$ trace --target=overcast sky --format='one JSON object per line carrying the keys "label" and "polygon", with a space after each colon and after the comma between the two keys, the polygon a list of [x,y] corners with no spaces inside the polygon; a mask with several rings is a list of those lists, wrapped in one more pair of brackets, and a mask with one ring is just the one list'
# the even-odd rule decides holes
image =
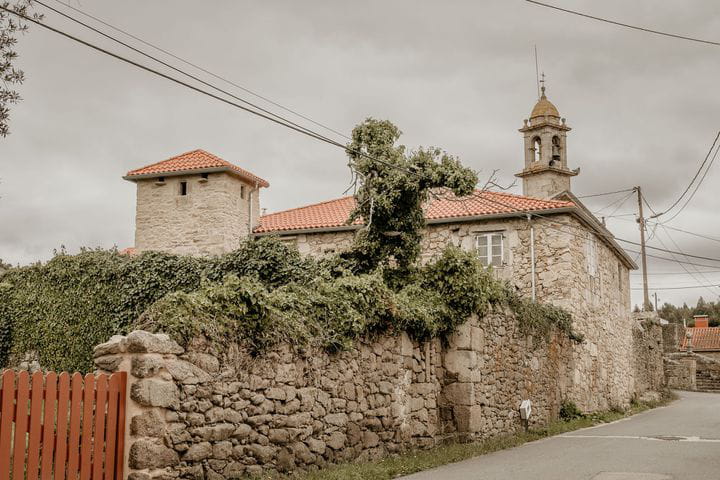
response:
{"label": "overcast sky", "polygon": [[[520,128],[537,98],[533,46],[537,44],[541,69],[547,74],[547,94],[573,129],[568,138],[568,166],[582,168],[572,187],[577,196],[641,185],[655,210],[666,208],[686,187],[720,127],[719,47],[655,36],[554,11],[518,0],[446,1],[194,1],[70,0],[72,5],[345,133],[368,116],[393,120],[403,131],[406,146],[438,145],[485,174],[497,168],[503,182],[510,183],[524,162]],[[0,140],[0,259],[20,264],[48,259],[61,244],[74,253],[80,246],[123,247],[133,245],[135,186],[121,179],[126,171],[194,148],[203,148],[268,179],[272,186],[261,193],[261,205],[270,212],[340,196],[347,186],[349,174],[343,152],[173,84],[36,27],[19,41],[20,63],[28,78],[20,90],[24,100],[11,111],[11,136]],[[679,34],[720,41],[720,4],[713,0],[607,0],[603,2],[554,0],[555,5]],[[717,189],[720,166],[715,166],[686,210],[670,226],[720,238]],[[651,287],[720,284],[720,272],[687,275],[678,264],[654,260],[650,262]],[[720,258],[719,243],[670,230],[673,239],[686,252]],[[660,300],[695,303],[699,295],[715,300],[720,289],[658,290]],[[119,52],[119,48],[39,7],[46,22]],[[617,237],[638,240],[638,231],[631,215],[607,220]],[[676,248],[660,227],[649,245]],[[620,196],[587,199],[588,207],[597,211]],[[631,197],[614,214],[633,214],[637,205]],[[633,286],[640,286],[640,275],[633,275]],[[640,302],[640,291],[633,291],[635,303]]]}

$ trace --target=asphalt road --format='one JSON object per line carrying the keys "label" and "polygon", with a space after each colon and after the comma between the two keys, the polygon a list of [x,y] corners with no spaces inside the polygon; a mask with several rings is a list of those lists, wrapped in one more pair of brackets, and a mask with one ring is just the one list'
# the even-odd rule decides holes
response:
{"label": "asphalt road", "polygon": [[680,398],[667,406],[649,411],[610,424],[584,429],[526,444],[519,447],[482,456],[402,478],[406,480],[624,480],[709,480],[720,479],[720,394],[688,392],[678,392]]}

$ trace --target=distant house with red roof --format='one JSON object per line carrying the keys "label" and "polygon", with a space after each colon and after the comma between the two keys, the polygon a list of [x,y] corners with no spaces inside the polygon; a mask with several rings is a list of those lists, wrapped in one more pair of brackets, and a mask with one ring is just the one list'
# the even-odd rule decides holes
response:
{"label": "distant house with red roof", "polygon": [[686,351],[690,350],[720,360],[720,327],[709,327],[709,315],[694,315],[694,326],[686,328],[686,335],[681,339],[680,351]]}
{"label": "distant house with red roof", "polygon": [[[544,92],[520,130],[523,136],[524,168],[517,175],[523,182],[523,195],[484,191],[462,198],[443,194],[429,200],[425,206],[426,229],[422,242],[422,257],[425,262],[451,244],[474,252],[483,263],[526,295],[564,307],[572,313],[575,328],[586,336],[585,343],[575,348],[574,383],[606,385],[611,389],[606,396],[590,391],[574,393],[574,398],[590,408],[608,408],[597,402],[617,395],[617,404],[623,404],[631,387],[624,372],[630,371],[631,330],[629,270],[637,268],[633,260],[616,242],[612,234],[571,192],[571,180],[580,170],[568,168],[566,137],[570,129],[553,104],[546,97]],[[244,237],[274,235],[308,255],[324,255],[347,248],[364,223],[359,219],[349,224],[348,219],[356,200],[351,196],[263,215],[260,208],[260,190],[270,186],[266,180],[240,167],[203,150],[195,150],[128,172],[124,178],[137,184],[136,236],[132,252],[155,250],[189,254],[215,254],[233,250]]]}

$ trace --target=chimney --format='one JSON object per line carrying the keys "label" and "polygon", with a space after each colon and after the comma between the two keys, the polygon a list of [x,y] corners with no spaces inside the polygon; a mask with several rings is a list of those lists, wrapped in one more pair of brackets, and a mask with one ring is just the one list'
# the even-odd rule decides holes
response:
{"label": "chimney", "polygon": [[708,315],[695,315],[693,316],[694,320],[694,327],[697,328],[708,328],[709,326],[709,319]]}

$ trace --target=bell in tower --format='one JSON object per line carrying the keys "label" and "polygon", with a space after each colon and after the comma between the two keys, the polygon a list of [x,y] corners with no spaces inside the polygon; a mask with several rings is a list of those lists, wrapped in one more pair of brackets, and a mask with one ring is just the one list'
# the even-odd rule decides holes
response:
{"label": "bell in tower", "polygon": [[541,96],[532,111],[529,119],[524,120],[524,125],[519,131],[523,133],[525,149],[525,162],[524,169],[515,176],[523,179],[523,194],[527,196],[546,199],[551,198],[565,191],[570,191],[570,178],[578,174],[578,170],[570,170],[567,165],[567,157],[566,142],[567,132],[571,130],[560,115],[556,107],[547,99],[544,84],[541,89]]}

